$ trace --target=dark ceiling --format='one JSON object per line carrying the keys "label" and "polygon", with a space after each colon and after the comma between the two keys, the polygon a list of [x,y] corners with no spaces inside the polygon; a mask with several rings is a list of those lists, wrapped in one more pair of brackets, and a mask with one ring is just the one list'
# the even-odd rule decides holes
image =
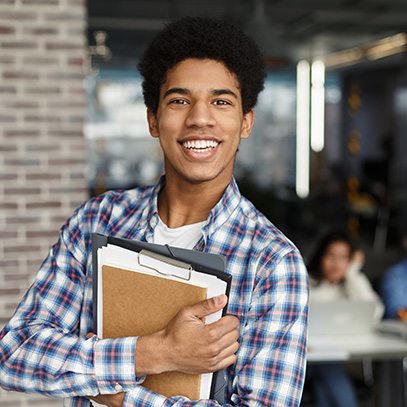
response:
{"label": "dark ceiling", "polygon": [[106,31],[107,35],[106,44],[112,52],[114,58],[124,57],[137,59],[147,43],[165,22],[187,15],[212,16],[226,18],[240,25],[258,41],[269,58],[284,58],[291,61],[297,61],[302,58],[312,59],[314,57],[357,46],[394,34],[407,31],[407,0],[88,0],[89,20],[89,44],[95,44],[94,32],[98,30]]}

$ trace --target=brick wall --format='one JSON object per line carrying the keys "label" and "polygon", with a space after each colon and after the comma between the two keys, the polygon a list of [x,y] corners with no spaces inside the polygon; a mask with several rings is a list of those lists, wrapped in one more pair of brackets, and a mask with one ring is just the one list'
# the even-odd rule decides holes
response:
{"label": "brick wall", "polygon": [[[86,99],[83,83],[83,64],[86,41],[86,5],[84,0],[0,0],[0,322],[1,328],[7,321],[30,284],[40,264],[56,239],[60,226],[78,205],[88,197],[84,173],[86,162],[85,144],[82,129],[86,113]],[[24,395],[0,390],[0,407],[60,406],[61,402],[39,396]]]}

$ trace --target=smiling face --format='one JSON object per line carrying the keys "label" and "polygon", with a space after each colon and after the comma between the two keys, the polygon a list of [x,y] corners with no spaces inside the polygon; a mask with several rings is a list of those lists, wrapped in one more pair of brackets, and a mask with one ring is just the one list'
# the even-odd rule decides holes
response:
{"label": "smiling face", "polygon": [[322,274],[324,279],[331,283],[337,282],[345,278],[346,274],[351,258],[351,248],[348,243],[342,241],[338,241],[332,243],[328,246],[326,251],[321,259],[321,268]]}
{"label": "smiling face", "polygon": [[253,111],[243,115],[240,87],[236,76],[229,71],[223,63],[212,60],[188,59],[177,64],[167,73],[166,80],[161,88],[159,104],[156,115],[148,109],[148,118],[151,135],[159,138],[164,153],[165,167],[167,179],[171,178],[182,182],[195,183],[214,181],[226,187],[232,178],[235,156],[241,139],[249,136],[252,127],[254,115]]}

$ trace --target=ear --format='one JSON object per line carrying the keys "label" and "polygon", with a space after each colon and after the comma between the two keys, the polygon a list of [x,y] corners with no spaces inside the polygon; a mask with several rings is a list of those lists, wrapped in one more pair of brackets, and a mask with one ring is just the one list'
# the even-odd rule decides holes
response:
{"label": "ear", "polygon": [[152,110],[148,108],[147,111],[147,119],[149,127],[149,131],[152,137],[158,138],[159,134],[158,133],[158,125],[157,118],[156,114],[151,111]]}
{"label": "ear", "polygon": [[252,109],[247,113],[243,116],[243,118],[242,129],[240,139],[248,138],[251,132],[253,126],[254,120],[254,110]]}

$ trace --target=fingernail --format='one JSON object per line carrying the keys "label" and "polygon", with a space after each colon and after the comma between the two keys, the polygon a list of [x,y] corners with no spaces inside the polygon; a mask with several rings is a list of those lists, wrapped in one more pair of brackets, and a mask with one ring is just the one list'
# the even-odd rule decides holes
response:
{"label": "fingernail", "polygon": [[223,301],[224,297],[224,295],[221,295],[214,297],[215,303],[216,305],[220,305]]}

